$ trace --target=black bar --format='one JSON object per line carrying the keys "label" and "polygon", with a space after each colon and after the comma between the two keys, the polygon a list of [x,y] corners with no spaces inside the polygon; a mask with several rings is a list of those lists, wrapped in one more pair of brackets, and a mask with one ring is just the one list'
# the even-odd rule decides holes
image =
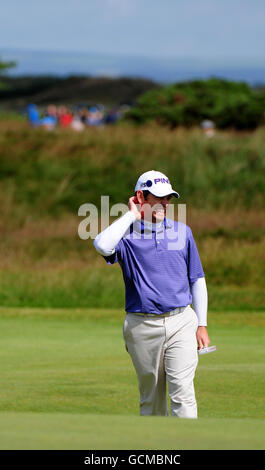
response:
{"label": "black bar", "polygon": [[1,464],[6,463],[13,466],[22,466],[36,468],[42,466],[58,465],[58,468],[97,468],[101,466],[108,468],[123,469],[126,465],[134,468],[139,465],[144,465],[161,467],[161,465],[187,467],[195,463],[198,469],[207,466],[215,467],[217,464],[222,466],[232,464],[233,460],[237,467],[241,464],[253,466],[253,463],[262,458],[262,450],[160,450],[74,450],[1,450],[0,457]]}

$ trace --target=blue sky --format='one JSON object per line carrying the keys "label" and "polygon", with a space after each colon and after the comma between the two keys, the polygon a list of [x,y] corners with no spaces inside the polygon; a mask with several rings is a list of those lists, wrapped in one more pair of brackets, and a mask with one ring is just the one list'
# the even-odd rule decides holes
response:
{"label": "blue sky", "polygon": [[0,29],[0,48],[11,48],[68,51],[79,51],[117,55],[157,57],[199,57],[220,60],[260,63],[265,60],[265,0],[61,0],[46,0],[42,2],[34,0],[4,0],[1,6]]}

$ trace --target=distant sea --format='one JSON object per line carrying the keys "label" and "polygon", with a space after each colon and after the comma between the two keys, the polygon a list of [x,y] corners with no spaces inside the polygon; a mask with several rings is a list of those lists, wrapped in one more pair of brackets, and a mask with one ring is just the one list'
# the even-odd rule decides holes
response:
{"label": "distant sea", "polygon": [[17,66],[9,70],[8,75],[12,76],[35,75],[48,75],[63,76],[76,75],[122,77],[138,77],[150,79],[162,83],[169,83],[177,81],[215,77],[238,81],[244,81],[252,85],[265,84],[265,62],[260,62],[256,60],[244,60],[208,59],[202,59],[189,57],[163,58],[155,58],[136,56],[113,56],[84,52],[39,51],[35,50],[10,49],[0,48],[0,58],[5,61],[15,61]]}

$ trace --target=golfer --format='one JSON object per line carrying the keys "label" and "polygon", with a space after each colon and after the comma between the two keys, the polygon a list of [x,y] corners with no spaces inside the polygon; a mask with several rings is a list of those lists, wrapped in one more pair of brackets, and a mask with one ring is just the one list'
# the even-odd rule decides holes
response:
{"label": "golfer", "polygon": [[[123,327],[123,334],[126,348],[130,355],[138,378],[140,395],[140,415],[168,415],[167,388],[170,399],[172,416],[183,418],[197,418],[197,406],[193,382],[198,360],[198,349],[208,346],[210,342],[207,331],[207,290],[204,274],[196,245],[191,230],[187,225],[167,218],[166,213],[169,202],[172,196],[179,198],[178,192],[174,191],[167,176],[157,171],[151,170],[141,175],[136,183],[134,196],[130,197],[128,204],[129,211],[100,233],[94,241],[95,248],[104,257],[108,264],[120,263],[125,284],[126,304],[126,315]],[[175,244],[171,234],[175,236]]]}

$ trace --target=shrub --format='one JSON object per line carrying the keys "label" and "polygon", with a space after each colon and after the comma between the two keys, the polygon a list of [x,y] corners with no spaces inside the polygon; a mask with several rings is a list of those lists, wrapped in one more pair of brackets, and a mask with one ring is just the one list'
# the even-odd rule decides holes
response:
{"label": "shrub", "polygon": [[150,91],[144,94],[139,98],[136,106],[127,113],[126,118],[133,120],[138,123],[143,123],[149,121],[155,121],[161,124],[167,125],[173,128],[180,125],[187,126],[199,125],[205,119],[211,119],[219,129],[232,128],[241,130],[246,129],[253,129],[264,122],[265,100],[265,92],[254,90],[245,83],[240,83],[214,78],[207,80],[196,80],[188,82],[177,83],[158,89]]}

